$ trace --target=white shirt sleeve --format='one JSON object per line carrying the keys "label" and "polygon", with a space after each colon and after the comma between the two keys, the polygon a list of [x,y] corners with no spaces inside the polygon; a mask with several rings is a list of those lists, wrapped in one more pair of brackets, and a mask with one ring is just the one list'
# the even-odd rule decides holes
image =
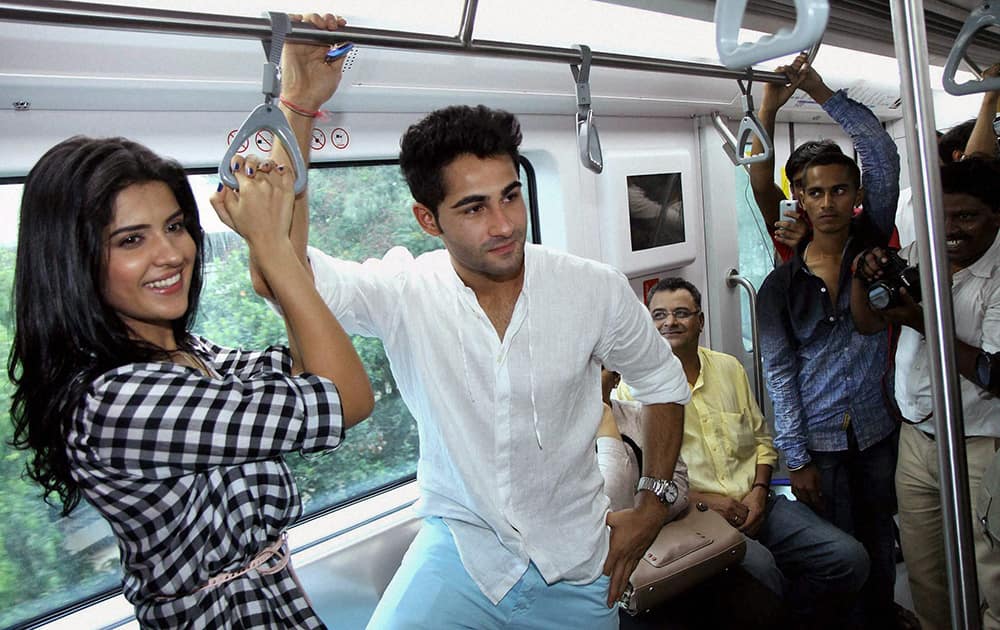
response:
{"label": "white shirt sleeve", "polygon": [[402,306],[402,291],[407,280],[406,270],[413,267],[414,259],[409,251],[401,247],[392,248],[382,259],[370,259],[362,263],[337,259],[310,246],[308,254],[318,292],[333,314],[348,333],[383,338],[391,330]]}
{"label": "white shirt sleeve", "polygon": [[645,307],[635,295],[624,276],[615,273],[609,283],[607,325],[597,350],[598,357],[606,368],[619,372],[625,382],[629,383],[633,397],[644,404],[674,403],[686,404],[690,399],[690,389],[680,361],[674,356],[668,342],[657,332]]}

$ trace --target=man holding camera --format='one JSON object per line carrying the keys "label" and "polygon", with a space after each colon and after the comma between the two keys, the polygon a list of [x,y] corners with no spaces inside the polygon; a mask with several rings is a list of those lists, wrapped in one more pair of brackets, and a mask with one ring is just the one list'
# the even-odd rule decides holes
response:
{"label": "man holding camera", "polygon": [[[898,496],[901,538],[915,609],[925,630],[950,627],[950,620],[938,472],[927,347],[925,343],[923,313],[913,289],[918,287],[916,245],[908,246],[896,254],[877,248],[862,253],[855,259],[855,278],[852,289],[852,311],[857,328],[864,333],[881,332],[890,323],[901,327],[895,362],[895,399],[906,422],[901,431],[895,482]],[[983,472],[1000,447],[1000,310],[1000,191],[1000,169],[997,162],[971,158],[941,167],[947,250],[952,276],[956,355],[960,377],[970,492],[978,497]],[[972,516],[980,596],[984,599],[983,628],[1000,629],[1000,555],[990,551],[990,543]]]}
{"label": "man holding camera", "polygon": [[813,227],[813,240],[800,244],[795,256],[768,275],[759,291],[758,316],[767,385],[775,410],[775,444],[787,460],[794,496],[861,542],[870,556],[870,577],[862,589],[860,606],[850,627],[891,628],[897,624],[892,590],[895,576],[892,481],[895,464],[896,425],[883,403],[880,382],[887,363],[887,334],[869,338],[858,333],[850,319],[851,262],[859,251],[886,243],[894,221],[894,203],[880,204],[855,215],[854,210],[864,196],[858,165],[846,155],[828,152],[814,158],[805,166],[801,202]]}

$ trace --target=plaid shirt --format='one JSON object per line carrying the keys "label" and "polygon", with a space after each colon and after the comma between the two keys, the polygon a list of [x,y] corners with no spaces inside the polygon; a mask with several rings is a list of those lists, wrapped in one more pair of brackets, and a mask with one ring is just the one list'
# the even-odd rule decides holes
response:
{"label": "plaid shirt", "polygon": [[313,375],[290,376],[291,360],[285,348],[271,348],[261,353],[224,349],[195,336],[194,352],[218,377],[208,378],[194,369],[170,363],[140,363],[124,365],[104,373],[91,384],[68,429],[67,444],[73,474],[85,496],[109,522],[118,540],[124,571],[123,590],[127,599],[136,605],[139,622],[147,628],[324,628],[287,570],[263,576],[254,571],[215,588],[162,601],[156,598],[193,593],[213,575],[245,566],[301,514],[301,503],[291,473],[281,456],[288,451],[317,452],[337,447],[343,436],[339,395],[331,382]]}

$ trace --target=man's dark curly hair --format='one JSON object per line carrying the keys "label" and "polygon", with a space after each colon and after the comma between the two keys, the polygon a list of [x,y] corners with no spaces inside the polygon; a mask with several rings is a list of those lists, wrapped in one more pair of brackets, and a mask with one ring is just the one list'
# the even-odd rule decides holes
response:
{"label": "man's dark curly hair", "polygon": [[942,165],[940,173],[943,193],[948,194],[967,194],[980,200],[994,212],[1000,211],[1000,187],[996,186],[1000,178],[1000,161],[993,159],[985,159],[973,157],[961,161]]}
{"label": "man's dark curly hair", "polygon": [[452,106],[435,111],[408,129],[401,139],[400,165],[414,199],[429,209],[437,219],[438,208],[445,196],[442,170],[461,154],[471,154],[481,158],[503,155],[509,156],[517,170],[519,161],[518,148],[522,139],[520,126],[513,114],[479,105],[474,107],[466,106]]}
{"label": "man's dark curly hair", "polygon": [[797,174],[804,171],[807,164],[817,157],[828,154],[843,154],[842,148],[829,138],[817,141],[807,141],[798,146],[789,156],[785,165],[785,173],[794,186],[796,182],[792,181]]}

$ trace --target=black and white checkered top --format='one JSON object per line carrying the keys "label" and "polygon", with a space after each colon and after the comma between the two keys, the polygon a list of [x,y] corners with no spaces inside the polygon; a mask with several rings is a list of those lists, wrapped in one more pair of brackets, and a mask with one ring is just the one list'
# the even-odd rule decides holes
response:
{"label": "black and white checkered top", "polygon": [[136,607],[138,621],[146,628],[324,628],[287,569],[265,576],[253,571],[227,583],[189,596],[214,575],[243,567],[300,516],[302,508],[297,489],[281,454],[297,450],[308,453],[335,448],[344,437],[339,395],[331,381],[312,375],[291,376],[291,359],[286,349],[274,347],[261,352],[224,349],[196,336],[194,352],[217,377],[208,377],[191,368],[171,363],[138,363],[125,365],[104,373],[92,383],[68,429],[67,447],[74,476],[87,500],[108,520],[118,540],[124,573],[123,593]]}

